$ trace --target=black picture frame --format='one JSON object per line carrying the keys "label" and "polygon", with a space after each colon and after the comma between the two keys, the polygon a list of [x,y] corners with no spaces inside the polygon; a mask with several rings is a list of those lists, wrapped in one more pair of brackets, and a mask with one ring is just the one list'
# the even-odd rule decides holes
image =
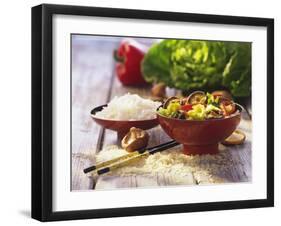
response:
{"label": "black picture frame", "polygon": [[[115,217],[156,214],[162,214],[186,212],[220,210],[265,207],[274,206],[274,94],[274,20],[266,18],[240,17],[234,16],[211,15],[169,12],[136,10],[128,9],[106,8],[42,4],[32,8],[32,218],[42,221],[71,220],[76,219]],[[55,14],[90,16],[117,18],[123,18],[189,22],[234,25],[260,26],[267,28],[267,198],[254,200],[217,202],[186,204],[173,204],[169,205],[103,209],[89,210],[79,210],[56,212],[52,210],[52,125],[52,113],[53,109],[52,102],[53,95],[52,92],[52,19]]]}

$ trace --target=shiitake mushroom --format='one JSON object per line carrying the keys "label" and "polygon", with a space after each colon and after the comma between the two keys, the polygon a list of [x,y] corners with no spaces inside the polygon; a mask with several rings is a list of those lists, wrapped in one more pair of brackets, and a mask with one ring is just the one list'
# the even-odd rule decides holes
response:
{"label": "shiitake mushroom", "polygon": [[164,102],[163,107],[163,108],[167,108],[170,102],[174,100],[179,100],[179,98],[175,96],[173,96],[169,98]]}
{"label": "shiitake mushroom", "polygon": [[166,97],[166,85],[163,83],[158,83],[156,84],[152,87],[151,92],[153,96],[153,97],[164,98]]}
{"label": "shiitake mushroom", "polygon": [[187,97],[187,103],[190,104],[205,104],[207,100],[207,98],[206,94],[202,91],[196,91],[192,93]]}
{"label": "shiitake mushroom", "polygon": [[242,144],[245,140],[246,139],[246,135],[241,131],[239,130],[235,130],[230,136],[223,141],[221,143],[225,145],[238,145]]}
{"label": "shiitake mushroom", "polygon": [[219,106],[220,104],[220,107],[222,110],[224,116],[228,116],[232,114],[236,111],[236,107],[234,102],[230,100],[221,100]]}
{"label": "shiitake mushroom", "polygon": [[132,127],[129,132],[125,135],[121,142],[121,146],[127,151],[130,152],[141,149],[146,147],[148,143],[149,137],[148,133],[144,130],[138,128]]}
{"label": "shiitake mushroom", "polygon": [[217,90],[211,93],[211,94],[216,97],[222,98],[230,100],[232,100],[232,96],[228,91],[224,90]]}

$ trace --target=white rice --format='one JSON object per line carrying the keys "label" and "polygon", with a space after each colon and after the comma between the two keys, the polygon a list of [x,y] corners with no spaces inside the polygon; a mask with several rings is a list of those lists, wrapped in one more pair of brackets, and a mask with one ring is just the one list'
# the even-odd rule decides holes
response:
{"label": "white rice", "polygon": [[103,118],[103,119],[122,120],[127,120],[131,121],[136,120],[144,120],[156,118],[156,110],[161,104],[160,102],[156,102],[151,100],[142,98],[135,94],[131,94],[129,93],[119,97],[114,97],[102,111],[96,113],[96,117]]}
{"label": "white rice", "polygon": [[[225,146],[221,145],[219,147],[219,153],[215,155],[186,155],[182,153],[182,147],[180,146],[175,147],[168,150],[156,153],[147,157],[123,166],[112,171],[107,175],[122,176],[151,175],[165,175],[165,177],[170,177],[167,175],[171,175],[175,184],[186,184],[187,182],[188,175],[193,174],[196,181],[200,184],[222,183],[231,182],[231,178],[226,177],[228,172],[234,169],[234,167],[242,164],[240,159],[233,159],[231,152],[228,151]],[[97,154],[95,159],[96,163],[107,161],[129,153],[124,150],[114,145],[104,146],[104,149]]]}

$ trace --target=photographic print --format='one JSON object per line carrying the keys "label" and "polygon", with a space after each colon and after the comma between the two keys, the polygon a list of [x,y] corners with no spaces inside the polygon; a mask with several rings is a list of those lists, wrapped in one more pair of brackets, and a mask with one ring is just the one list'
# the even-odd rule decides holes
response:
{"label": "photographic print", "polygon": [[32,217],[41,221],[48,221],[190,212],[265,207],[274,206],[274,20],[269,18],[244,17],[125,9],[43,4],[32,8]]}
{"label": "photographic print", "polygon": [[234,183],[251,183],[252,167],[252,155],[251,66],[252,46],[251,42],[201,40],[189,39],[169,39],[138,37],[109,36],[90,34],[71,34],[71,135],[72,159],[71,191],[90,190],[111,190],[118,189],[159,188],[164,189],[169,186],[190,186],[213,185],[217,186]]}

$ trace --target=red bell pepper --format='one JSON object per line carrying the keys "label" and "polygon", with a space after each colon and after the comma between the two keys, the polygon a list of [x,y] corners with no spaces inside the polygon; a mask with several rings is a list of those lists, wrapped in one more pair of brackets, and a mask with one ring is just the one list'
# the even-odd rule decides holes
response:
{"label": "red bell pepper", "polygon": [[145,49],[147,48],[143,46],[136,42],[132,40],[128,40],[121,42],[121,43],[118,49],[114,51],[114,57],[117,63],[116,64],[116,72],[118,77],[120,81],[123,85],[133,86],[142,85],[146,84],[146,81],[143,79],[141,71],[141,62],[145,54]]}
{"label": "red bell pepper", "polygon": [[186,104],[182,106],[181,107],[180,109],[187,112],[191,110],[192,110],[192,104]]}

